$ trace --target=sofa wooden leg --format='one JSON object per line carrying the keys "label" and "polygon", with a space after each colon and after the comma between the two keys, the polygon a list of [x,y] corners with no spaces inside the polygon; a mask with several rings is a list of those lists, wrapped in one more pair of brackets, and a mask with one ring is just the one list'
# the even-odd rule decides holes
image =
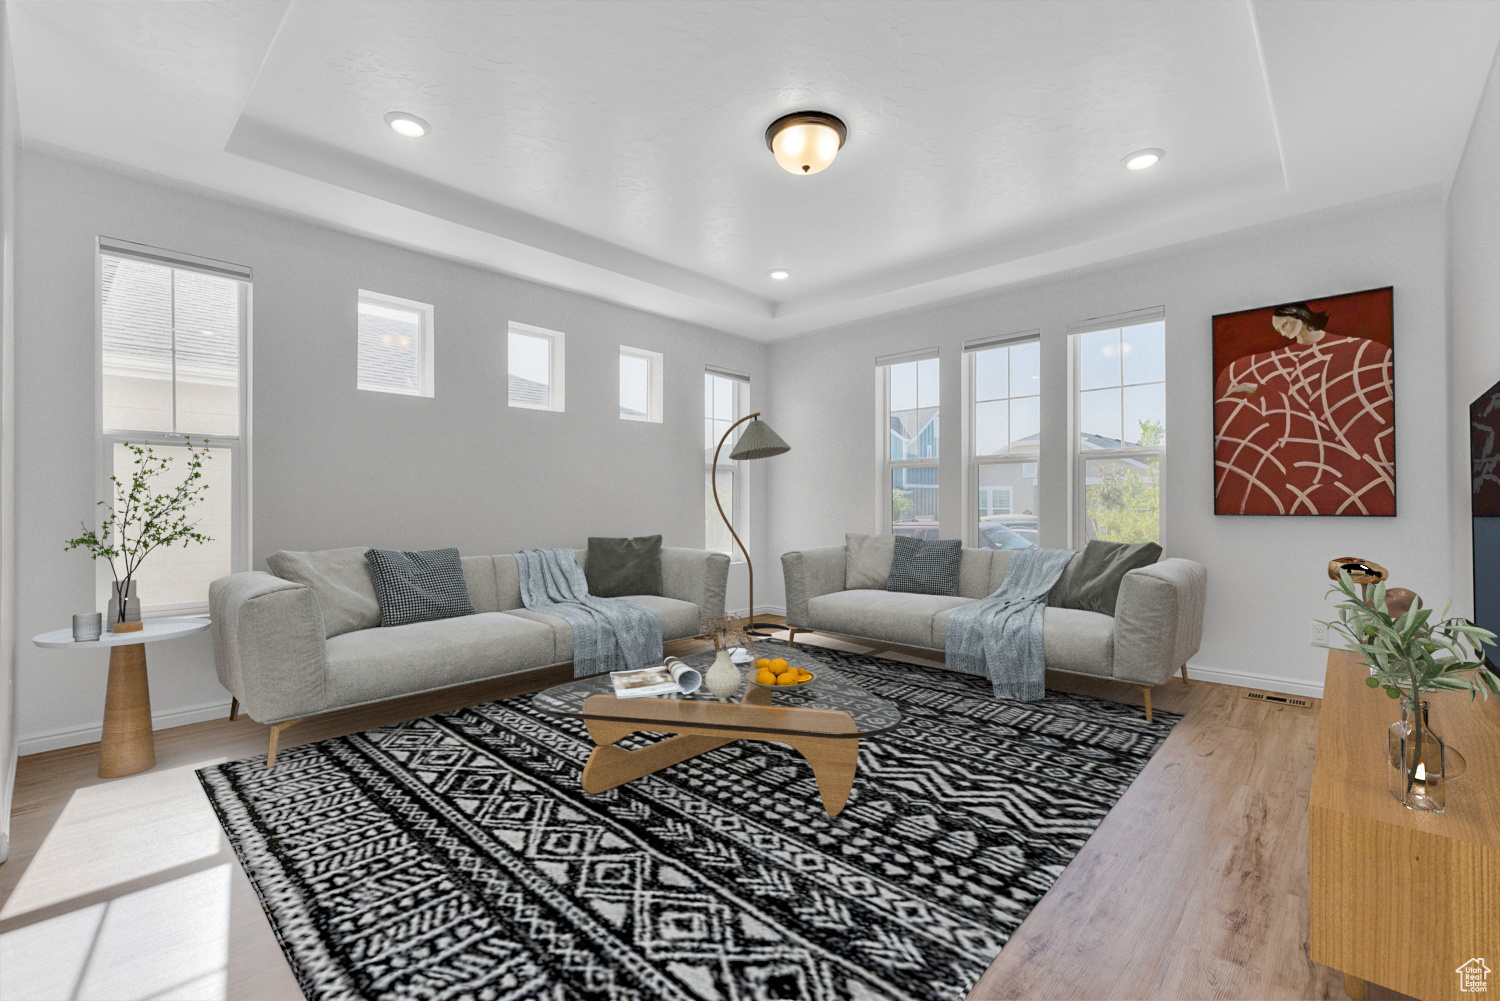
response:
{"label": "sofa wooden leg", "polygon": [[237,698],[232,698],[229,719],[230,721],[234,721],[237,719],[239,706]]}
{"label": "sofa wooden leg", "polygon": [[1151,699],[1152,688],[1145,686],[1136,686],[1141,692],[1143,697],[1146,721],[1153,722]]}
{"label": "sofa wooden leg", "polygon": [[797,629],[788,627],[787,645],[790,646],[794,644]]}
{"label": "sofa wooden leg", "polygon": [[266,766],[269,769],[275,765],[277,754],[279,737],[282,731],[301,721],[301,718],[273,724],[270,729],[268,751]]}
{"label": "sofa wooden leg", "polygon": [[1187,665],[1184,663],[1181,667],[1181,675],[1184,682],[1188,682]]}

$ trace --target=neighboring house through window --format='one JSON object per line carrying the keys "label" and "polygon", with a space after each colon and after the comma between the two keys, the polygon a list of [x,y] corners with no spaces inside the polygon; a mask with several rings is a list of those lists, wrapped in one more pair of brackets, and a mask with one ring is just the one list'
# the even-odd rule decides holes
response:
{"label": "neighboring house through window", "polygon": [[1039,531],[1038,472],[1040,449],[1040,335],[1029,335],[972,342],[965,346],[971,407],[972,477],[977,486],[977,508],[975,544],[984,549],[1020,549],[1036,545]]}
{"label": "neighboring house through window", "polygon": [[657,423],[663,422],[663,379],[664,359],[661,353],[622,345],[619,350],[619,417],[623,420]]}
{"label": "neighboring house through window", "polygon": [[361,289],[358,294],[357,345],[357,386],[359,390],[428,397],[434,397],[434,309],[433,305]]}
{"label": "neighboring house through window", "polygon": [[508,328],[507,372],[508,376],[508,404],[513,407],[561,412],[565,410],[565,335],[561,332],[511,321]]}
{"label": "neighboring house through window", "polygon": [[939,363],[936,349],[878,359],[884,428],[882,491],[888,490],[886,505],[886,523],[892,533],[934,540],[941,535],[939,520]]}
{"label": "neighboring house through window", "polygon": [[[208,456],[201,473],[208,488],[195,515],[198,529],[211,537],[212,542],[154,550],[136,575],[143,613],[168,614],[206,611],[208,586],[213,579],[248,568],[249,415],[245,391],[249,358],[251,274],[248,268],[103,238],[99,241],[102,465],[99,488],[101,499],[114,500],[113,475],[127,481],[134,461],[126,443],[148,445],[171,463],[159,486],[175,486],[185,473],[183,435],[190,435],[196,447],[207,441]],[[107,564],[98,562],[99,608],[107,604],[111,579]]]}
{"label": "neighboring house through window", "polygon": [[1166,446],[1165,389],[1165,315],[1161,308],[1075,325],[1071,337],[1075,407],[1074,474],[1079,492],[1074,499],[1082,520],[1075,527],[1081,541],[1160,542],[1160,486]]}

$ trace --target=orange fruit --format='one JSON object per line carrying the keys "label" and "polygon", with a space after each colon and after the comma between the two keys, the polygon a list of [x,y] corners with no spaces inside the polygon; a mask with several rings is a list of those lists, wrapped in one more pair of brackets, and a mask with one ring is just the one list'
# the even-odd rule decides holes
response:
{"label": "orange fruit", "polygon": [[779,686],[785,686],[797,684],[799,680],[792,672],[788,671],[778,675],[775,683]]}
{"label": "orange fruit", "polygon": [[812,680],[812,674],[802,669],[799,673],[799,680],[803,682]]}
{"label": "orange fruit", "polygon": [[783,658],[774,658],[771,663],[771,668],[773,672],[779,675],[791,669],[791,665]]}
{"label": "orange fruit", "polygon": [[771,659],[762,657],[756,660],[754,665],[757,670],[764,670],[770,667],[771,663]]}
{"label": "orange fruit", "polygon": [[755,679],[758,684],[765,685],[771,685],[776,683],[776,677],[768,670],[760,670]]}

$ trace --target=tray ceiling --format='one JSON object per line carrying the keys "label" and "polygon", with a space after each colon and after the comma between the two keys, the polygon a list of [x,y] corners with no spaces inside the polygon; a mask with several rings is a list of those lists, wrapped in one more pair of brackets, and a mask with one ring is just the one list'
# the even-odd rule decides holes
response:
{"label": "tray ceiling", "polygon": [[[387,240],[765,340],[1371,196],[1451,180],[1500,36],[1500,3],[900,2],[295,2],[263,0],[67,4],[11,1],[23,136]],[[830,111],[848,123],[849,141],[829,170],[807,178],[782,172],[763,144],[767,122],[804,107]],[[394,108],[418,114],[433,127],[420,141],[398,137],[382,120]],[[1152,145],[1168,152],[1157,168],[1137,173],[1120,167],[1125,153]]]}

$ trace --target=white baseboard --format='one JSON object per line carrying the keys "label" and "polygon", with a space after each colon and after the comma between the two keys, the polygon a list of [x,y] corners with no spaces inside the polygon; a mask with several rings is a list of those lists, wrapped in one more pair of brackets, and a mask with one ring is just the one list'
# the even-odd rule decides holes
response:
{"label": "white baseboard", "polygon": [[1218,669],[1188,662],[1188,675],[1190,679],[1235,686],[1322,699],[1324,685],[1297,681],[1239,671]]}
{"label": "white baseboard", "polygon": [[[785,607],[770,605],[758,605],[756,608],[757,615],[774,615],[785,616],[786,612]],[[726,609],[725,613],[727,617],[746,617],[749,613],[749,608],[743,609]]]}
{"label": "white baseboard", "polygon": [[[91,726],[64,728],[23,737],[18,740],[18,754],[22,756],[35,753],[96,742],[101,739],[101,724],[95,724]],[[153,730],[160,730],[183,725],[227,717],[230,705],[230,700],[216,702],[152,714]]]}

